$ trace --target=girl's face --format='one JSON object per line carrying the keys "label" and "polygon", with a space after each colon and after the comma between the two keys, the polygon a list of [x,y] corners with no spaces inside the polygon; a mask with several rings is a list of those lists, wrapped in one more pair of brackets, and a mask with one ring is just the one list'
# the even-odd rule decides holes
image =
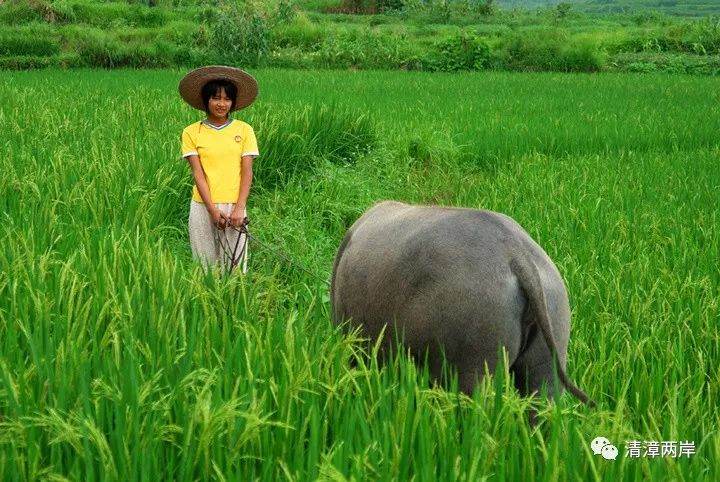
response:
{"label": "girl's face", "polygon": [[220,118],[226,118],[228,115],[232,106],[232,99],[228,96],[222,87],[218,92],[211,96],[208,102],[208,109],[211,117]]}

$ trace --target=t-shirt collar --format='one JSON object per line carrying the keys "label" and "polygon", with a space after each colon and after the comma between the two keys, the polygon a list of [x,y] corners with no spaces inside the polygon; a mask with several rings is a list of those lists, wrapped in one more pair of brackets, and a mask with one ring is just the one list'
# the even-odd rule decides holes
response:
{"label": "t-shirt collar", "polygon": [[233,119],[229,118],[227,122],[220,126],[218,126],[214,125],[207,120],[208,119],[204,119],[200,122],[205,125],[207,125],[206,126],[216,130],[221,130],[223,129],[232,123]]}

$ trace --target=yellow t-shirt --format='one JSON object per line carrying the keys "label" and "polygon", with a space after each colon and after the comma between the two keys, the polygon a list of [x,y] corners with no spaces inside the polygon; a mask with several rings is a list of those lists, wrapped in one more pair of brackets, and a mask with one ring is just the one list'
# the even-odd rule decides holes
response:
{"label": "yellow t-shirt", "polygon": [[[246,156],[259,156],[256,138],[252,127],[247,123],[231,118],[227,123],[219,127],[214,126],[203,120],[190,125],[183,130],[182,137],[182,158],[192,155],[198,155],[209,187],[212,203],[236,203],[239,195],[241,172],[241,157]],[[203,202],[196,185],[193,189],[193,200]]]}

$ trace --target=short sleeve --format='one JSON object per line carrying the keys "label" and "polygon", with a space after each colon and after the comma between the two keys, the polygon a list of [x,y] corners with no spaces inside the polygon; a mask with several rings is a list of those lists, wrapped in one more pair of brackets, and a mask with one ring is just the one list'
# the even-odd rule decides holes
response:
{"label": "short sleeve", "polygon": [[251,126],[247,126],[247,130],[242,147],[242,156],[259,156],[259,152],[256,137],[253,129]]}
{"label": "short sleeve", "polygon": [[196,140],[191,134],[189,129],[185,129],[182,134],[182,147],[181,149],[183,158],[193,155],[198,155],[196,144]]}

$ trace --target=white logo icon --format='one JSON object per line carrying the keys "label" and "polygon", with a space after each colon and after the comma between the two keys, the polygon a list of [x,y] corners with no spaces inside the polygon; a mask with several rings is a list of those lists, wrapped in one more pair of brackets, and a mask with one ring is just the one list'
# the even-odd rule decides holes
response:
{"label": "white logo icon", "polygon": [[616,460],[616,459],[618,455],[618,449],[614,445],[608,444],[603,447],[601,453],[603,458],[607,460]]}
{"label": "white logo icon", "polygon": [[590,443],[592,451],[596,455],[600,455],[607,460],[616,460],[618,453],[618,449],[613,445],[610,442],[607,438],[603,437],[597,437]]}

